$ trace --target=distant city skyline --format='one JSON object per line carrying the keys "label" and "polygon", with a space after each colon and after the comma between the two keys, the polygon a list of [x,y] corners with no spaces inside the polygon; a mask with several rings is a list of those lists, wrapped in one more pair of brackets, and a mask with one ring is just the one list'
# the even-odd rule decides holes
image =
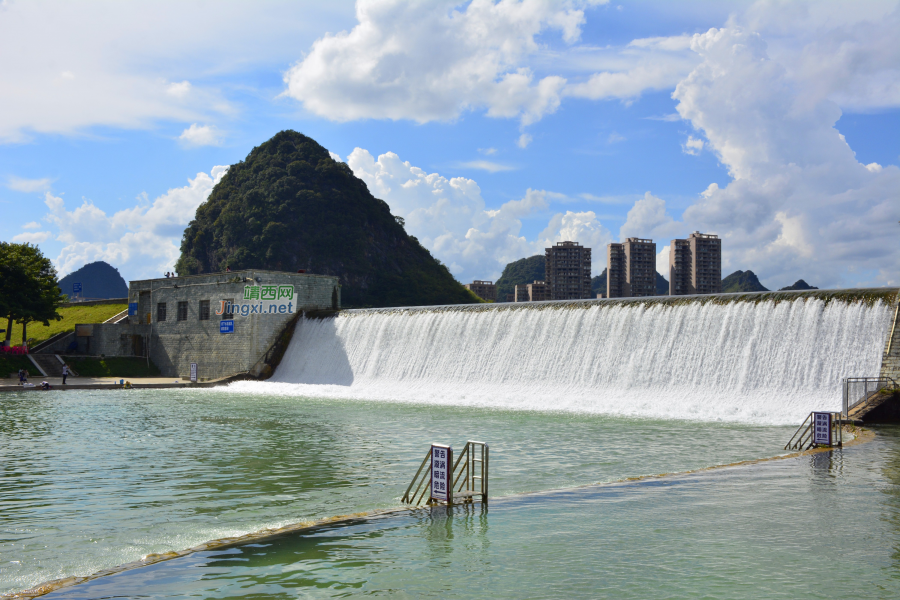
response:
{"label": "distant city skyline", "polygon": [[[592,273],[603,272],[606,245],[639,236],[661,240],[684,239],[693,231],[715,231],[722,241],[721,271],[752,270],[773,290],[802,279],[826,288],[900,284],[900,138],[899,2],[617,1],[410,3],[393,0],[325,4],[271,1],[264,5],[225,2],[212,11],[200,2],[108,3],[0,2],[0,75],[5,83],[0,106],[0,240],[37,243],[63,276],[98,259],[115,266],[127,280],[155,277],[173,269],[184,229],[226,170],[280,130],[295,129],[312,137],[345,162],[459,281],[496,280],[506,264],[568,239],[593,248]],[[658,245],[656,271],[668,278],[670,246]]]}

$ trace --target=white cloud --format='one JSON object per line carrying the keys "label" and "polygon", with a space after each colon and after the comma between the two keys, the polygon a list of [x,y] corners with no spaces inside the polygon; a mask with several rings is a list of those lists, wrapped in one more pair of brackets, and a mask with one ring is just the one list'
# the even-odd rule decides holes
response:
{"label": "white cloud", "polygon": [[488,148],[479,148],[478,151],[483,154],[489,156],[497,153],[497,149],[492,147]]}
{"label": "white cloud", "polygon": [[689,135],[688,138],[684,144],[682,144],[682,151],[687,154],[694,155],[699,155],[703,148],[704,144],[702,139],[695,138],[691,135]]}
{"label": "white cloud", "polygon": [[337,162],[344,162],[340,155],[329,150],[329,154],[331,158]]}
{"label": "white cloud", "polygon": [[221,142],[220,134],[216,128],[208,125],[200,126],[194,122],[189,128],[185,129],[179,137],[179,140],[185,145],[193,147],[219,145]]}
{"label": "white cloud", "polygon": [[119,268],[126,276],[135,278],[155,276],[172,269],[180,253],[180,242],[184,229],[195,214],[197,207],[206,200],[213,187],[225,174],[227,167],[215,166],[210,173],[199,173],[184,187],[171,189],[150,203],[143,194],[136,205],[109,215],[87,200],[70,212],[66,207],[63,198],[46,192],[44,201],[50,211],[46,218],[56,229],[55,238],[65,245],[54,263],[62,276],[92,261],[103,260]]}
{"label": "white cloud", "polygon": [[517,142],[518,147],[523,149],[527,148],[529,144],[533,141],[532,135],[526,133],[522,133],[518,139]]}
{"label": "white cloud", "polygon": [[[365,149],[355,148],[346,161],[355,174],[365,182],[373,195],[387,201],[393,214],[405,218],[407,232],[416,237],[459,278],[466,281],[477,278],[496,278],[508,262],[543,252],[545,245],[564,240],[579,241],[584,245],[609,243],[610,235],[592,212],[569,212],[553,215],[546,229],[535,240],[529,240],[521,234],[523,218],[533,218],[550,208],[551,203],[566,199],[559,193],[528,189],[521,199],[506,202],[497,209],[487,210],[476,181],[461,177],[448,179],[436,173],[429,173],[404,161],[391,152],[379,156],[377,160]],[[603,250],[595,256],[595,263],[599,264],[597,256],[606,256]]]}
{"label": "white cloud", "polygon": [[324,30],[333,29],[352,17],[352,7],[342,3],[298,3],[285,0],[268,0],[265,12],[252,3],[229,2],[216,4],[214,11],[205,3],[157,0],[150,4],[102,1],[83,3],[4,2],[0,28],[0,75],[4,90],[0,97],[0,143],[26,141],[35,133],[82,134],[91,127],[148,128],[160,121],[186,123],[209,121],[211,116],[232,115],[236,110],[219,87],[222,76],[260,67],[273,71],[296,57],[294,47],[299,42],[305,46]]}
{"label": "white cloud", "polygon": [[419,122],[453,119],[468,109],[484,108],[491,117],[518,117],[525,125],[557,109],[565,79],[552,74],[537,80],[525,61],[540,49],[537,36],[556,31],[567,45],[578,41],[584,17],[580,2],[502,1],[475,0],[459,8],[453,1],[410,3],[400,0],[373,0],[356,4],[357,24],[350,32],[328,34],[316,41],[305,58],[285,73],[286,94],[302,102],[307,110],[338,122],[366,118],[409,119]]}
{"label": "white cloud", "polygon": [[185,146],[218,146],[221,142],[221,138],[218,130],[214,127],[210,125],[206,125],[200,126],[195,123],[184,130],[178,138]]}
{"label": "white cloud", "polygon": [[16,243],[25,243],[38,244],[44,242],[52,236],[49,232],[24,232],[13,237],[12,241]]}
{"label": "white cloud", "polygon": [[517,168],[515,167],[491,161],[481,160],[474,160],[476,161],[471,161],[460,163],[460,166],[468,168],[487,171],[491,173],[514,170]]}
{"label": "white cloud", "polygon": [[[787,284],[800,278],[828,287],[874,284],[900,284],[900,248],[896,243],[900,206],[900,170],[896,166],[874,167],[860,164],[843,136],[834,127],[842,112],[833,99],[842,98],[839,87],[824,93],[798,62],[787,67],[768,54],[766,41],[759,34],[734,26],[695,35],[691,47],[704,61],[678,85],[674,94],[679,114],[705,136],[705,144],[727,168],[734,180],[723,188],[712,183],[683,214],[683,229],[717,233],[723,237],[724,268],[752,269],[773,285]],[[878,49],[863,38],[877,26],[857,23],[854,27],[839,25],[839,37],[847,41],[851,28],[859,36],[854,51],[863,47],[876,54]],[[896,22],[893,14],[882,21]],[[841,85],[853,85],[853,76]],[[881,57],[871,57],[879,65]]]}
{"label": "white cloud", "polygon": [[612,144],[624,141],[627,139],[616,132],[613,132],[608,135],[607,142],[608,144]]}
{"label": "white cloud", "polygon": [[667,213],[665,201],[653,195],[648,191],[640,200],[636,201],[627,214],[626,220],[620,229],[619,236],[621,242],[630,237],[648,238],[656,240],[658,247],[662,244],[668,244],[671,238],[682,232],[684,228],[682,224],[677,222]]}
{"label": "white cloud", "polygon": [[532,244],[533,252],[543,254],[544,248],[552,246],[555,242],[566,241],[572,241],[579,242],[582,246],[592,248],[592,275],[599,275],[606,267],[606,245],[613,241],[611,234],[601,223],[593,211],[578,212],[568,211],[564,213],[557,213],[550,220],[546,228],[540,233],[536,242]]}
{"label": "white cloud", "polygon": [[681,120],[681,116],[676,113],[673,113],[664,115],[643,117],[648,120],[653,120],[667,122],[676,122]]}
{"label": "white cloud", "polygon": [[50,188],[51,181],[49,178],[35,179],[27,179],[14,176],[8,176],[6,187],[15,191],[26,192],[36,192],[45,191]]}
{"label": "white cloud", "polygon": [[36,221],[32,221],[22,226],[23,229],[40,229],[41,225],[37,222]]}

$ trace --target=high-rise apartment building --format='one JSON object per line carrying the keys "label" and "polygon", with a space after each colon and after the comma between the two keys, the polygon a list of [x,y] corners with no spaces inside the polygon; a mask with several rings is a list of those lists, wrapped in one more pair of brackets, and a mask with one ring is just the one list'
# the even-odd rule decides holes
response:
{"label": "high-rise apartment building", "polygon": [[607,298],[626,297],[640,297],[656,295],[656,245],[651,239],[628,238],[624,243],[613,243],[608,245],[607,254]]}
{"label": "high-rise apartment building", "polygon": [[556,243],[553,247],[545,249],[545,282],[549,287],[551,300],[585,299],[591,297],[591,249],[583,247],[578,242],[564,241]]}
{"label": "high-rise apartment building", "polygon": [[550,286],[543,281],[539,281],[535,280],[532,284],[520,284],[515,286],[515,302],[530,302],[551,300]]}
{"label": "high-rise apartment building", "polygon": [[607,247],[607,288],[606,297],[610,298],[625,297],[625,286],[626,260],[625,256],[624,245],[619,243],[610,243]]}
{"label": "high-rise apartment building", "polygon": [[496,301],[497,294],[496,293],[496,285],[490,281],[475,280],[473,283],[463,285],[465,288],[471,291],[481,298],[487,301]]}
{"label": "high-rise apartment building", "polygon": [[669,295],[707,294],[721,293],[721,241],[717,235],[694,232],[686,239],[676,239],[671,241],[669,261]]}

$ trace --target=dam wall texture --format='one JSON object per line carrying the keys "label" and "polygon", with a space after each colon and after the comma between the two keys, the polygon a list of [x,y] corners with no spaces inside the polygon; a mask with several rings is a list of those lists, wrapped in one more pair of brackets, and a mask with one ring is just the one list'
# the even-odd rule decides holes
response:
{"label": "dam wall texture", "polygon": [[254,384],[271,393],[530,410],[559,410],[648,417],[793,424],[813,410],[840,410],[842,377],[875,376],[891,365],[899,344],[886,353],[897,307],[897,288],[845,290],[757,293],[506,304],[349,310],[329,319],[300,319],[283,360],[268,384]]}

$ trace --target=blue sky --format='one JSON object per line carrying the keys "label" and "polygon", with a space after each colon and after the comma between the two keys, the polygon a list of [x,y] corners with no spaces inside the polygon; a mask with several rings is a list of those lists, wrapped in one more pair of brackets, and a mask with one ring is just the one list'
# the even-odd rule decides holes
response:
{"label": "blue sky", "polygon": [[63,275],[93,260],[107,260],[128,279],[161,275],[175,265],[181,233],[225,169],[283,128],[305,132],[346,162],[460,280],[495,279],[507,262],[537,253],[552,242],[572,238],[594,249],[594,272],[603,270],[606,244],[630,236],[654,238],[663,275],[670,240],[698,230],[723,237],[724,272],[751,269],[772,289],[803,279],[821,287],[900,285],[900,45],[900,12],[897,2],[654,2],[526,1],[306,3],[286,2],[65,2],[2,0],[0,15],[0,240],[37,242]]}

